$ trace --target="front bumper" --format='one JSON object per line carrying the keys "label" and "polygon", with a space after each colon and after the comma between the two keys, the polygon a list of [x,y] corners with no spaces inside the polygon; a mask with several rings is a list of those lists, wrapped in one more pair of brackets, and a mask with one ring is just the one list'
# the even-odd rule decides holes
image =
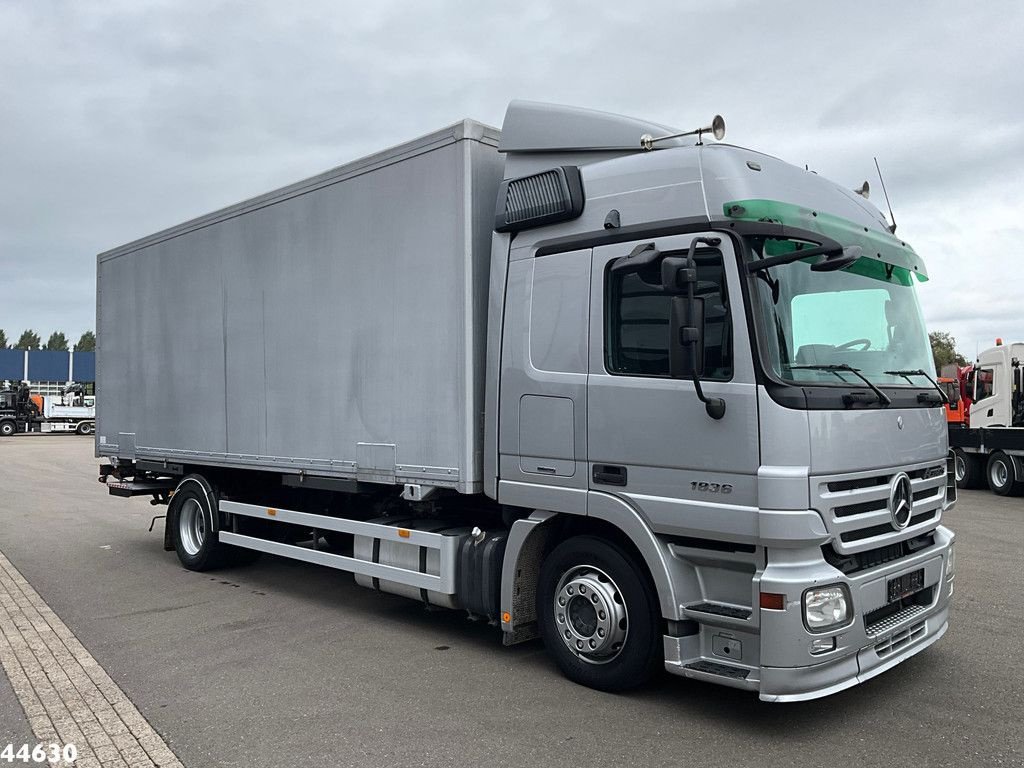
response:
{"label": "front bumper", "polygon": [[[934,530],[934,544],[914,554],[873,569],[846,576],[819,558],[813,560],[814,549],[773,550],[767,566],[756,581],[756,591],[786,595],[784,610],[755,609],[745,633],[730,629],[705,631],[691,637],[665,637],[666,669],[675,674],[759,692],[760,699],[770,702],[802,701],[830,695],[875,677],[929,647],[947,631],[954,577],[948,572],[949,552],[955,536],[941,525]],[[825,633],[810,633],[803,624],[802,594],[806,588],[842,582],[849,589],[854,611],[853,620],[847,626]],[[919,570],[925,572],[920,601],[886,616],[888,580]],[[756,659],[744,658],[740,665],[715,653],[715,645],[706,635],[720,638],[723,631],[743,641],[743,648],[756,647],[759,651]],[[834,638],[834,650],[812,654],[813,640]]]}
{"label": "front bumper", "polygon": [[[949,607],[948,603],[934,610],[930,616],[901,630],[894,630],[891,636],[899,636],[894,644],[885,639],[849,655],[808,667],[783,668],[779,667],[761,667],[759,698],[768,702],[789,702],[809,700],[833,694],[873,678],[926,649],[943,636],[948,628]],[[880,655],[877,646],[890,646],[900,643],[899,650]]]}

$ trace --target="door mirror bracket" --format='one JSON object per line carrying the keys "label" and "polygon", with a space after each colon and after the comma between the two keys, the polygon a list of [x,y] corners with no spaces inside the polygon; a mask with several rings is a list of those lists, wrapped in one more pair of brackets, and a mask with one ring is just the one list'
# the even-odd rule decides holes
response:
{"label": "door mirror bracket", "polygon": [[716,420],[723,418],[726,410],[726,402],[721,398],[705,396],[701,385],[704,357],[704,298],[694,296],[697,273],[695,254],[698,245],[719,246],[721,239],[714,237],[698,237],[693,240],[686,257],[665,257],[661,265],[661,280],[663,290],[672,296],[671,305],[669,362],[672,378],[690,378],[693,383],[697,397],[704,404],[708,416]]}

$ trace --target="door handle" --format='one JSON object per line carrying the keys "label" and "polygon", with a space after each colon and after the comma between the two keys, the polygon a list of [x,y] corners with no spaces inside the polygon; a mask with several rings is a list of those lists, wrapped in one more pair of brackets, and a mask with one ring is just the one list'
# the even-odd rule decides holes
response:
{"label": "door handle", "polygon": [[594,484],[602,484],[620,486],[627,486],[627,471],[625,466],[614,465],[594,464],[592,476]]}
{"label": "door handle", "polygon": [[992,417],[993,415],[994,409],[990,408],[987,412],[987,417]]}

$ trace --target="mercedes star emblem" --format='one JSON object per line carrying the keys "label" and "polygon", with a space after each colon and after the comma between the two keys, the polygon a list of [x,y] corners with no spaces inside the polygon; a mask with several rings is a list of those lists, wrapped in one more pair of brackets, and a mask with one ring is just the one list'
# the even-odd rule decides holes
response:
{"label": "mercedes star emblem", "polygon": [[913,495],[912,486],[910,478],[904,471],[895,475],[891,483],[888,508],[890,513],[892,526],[897,530],[901,530],[907,527],[910,521],[912,511]]}

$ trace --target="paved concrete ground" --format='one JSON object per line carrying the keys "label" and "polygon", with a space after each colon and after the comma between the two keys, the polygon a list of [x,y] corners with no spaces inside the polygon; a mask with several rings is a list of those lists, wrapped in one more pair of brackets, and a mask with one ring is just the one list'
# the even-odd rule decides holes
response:
{"label": "paved concrete ground", "polygon": [[[115,500],[97,484],[90,440],[69,435],[0,439],[0,549],[84,645],[188,768],[228,766],[613,765],[617,764],[934,766],[1024,765],[1024,665],[1020,664],[1024,633],[1024,499],[1001,499],[984,492],[968,492],[946,521],[959,534],[954,622],[944,639],[922,654],[870,682],[829,698],[803,704],[765,705],[749,694],[666,676],[639,693],[615,696],[583,689],[561,678],[538,643],[503,649],[498,632],[448,612],[426,612],[411,602],[357,588],[348,574],[266,557],[254,566],[211,574],[185,572],[146,527],[157,510],[142,500]],[[0,745],[32,739],[8,683],[0,678]]]}

